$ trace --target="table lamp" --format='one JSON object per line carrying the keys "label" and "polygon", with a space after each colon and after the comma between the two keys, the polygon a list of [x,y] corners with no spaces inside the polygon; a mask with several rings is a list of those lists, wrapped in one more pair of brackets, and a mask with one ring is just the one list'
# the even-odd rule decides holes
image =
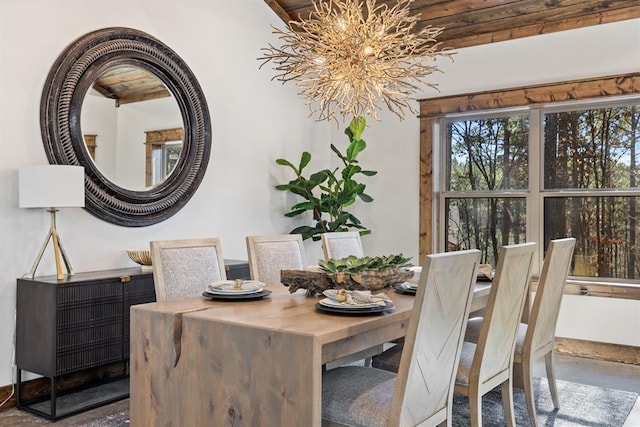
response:
{"label": "table lamp", "polygon": [[56,165],[38,165],[19,168],[19,208],[46,208],[51,216],[51,226],[38,255],[29,273],[29,277],[33,278],[49,240],[53,240],[54,251],[58,281],[65,277],[61,266],[63,261],[70,276],[74,273],[64,250],[58,233],[56,229],[56,216],[57,208],[70,207],[85,207],[84,178],[84,168],[80,166]]}

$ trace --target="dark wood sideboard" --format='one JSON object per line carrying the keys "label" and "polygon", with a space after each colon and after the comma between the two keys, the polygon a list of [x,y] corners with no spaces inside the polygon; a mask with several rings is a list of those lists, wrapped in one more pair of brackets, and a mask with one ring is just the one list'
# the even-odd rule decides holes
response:
{"label": "dark wood sideboard", "polygon": [[[129,353],[130,309],[132,305],[156,301],[152,272],[144,272],[139,268],[127,268],[74,274],[58,281],[56,276],[37,277],[33,279],[23,278],[17,280],[16,322],[16,407],[54,421],[61,418],[129,397],[128,379],[126,375]],[[91,390],[84,390],[82,399],[73,399],[73,393],[59,393],[58,382],[61,376],[120,362],[125,364],[125,376],[93,385]],[[48,395],[28,401],[22,397],[22,374],[24,370],[50,379],[50,391]],[[228,279],[249,279],[249,269],[247,261],[235,260],[224,260]]]}

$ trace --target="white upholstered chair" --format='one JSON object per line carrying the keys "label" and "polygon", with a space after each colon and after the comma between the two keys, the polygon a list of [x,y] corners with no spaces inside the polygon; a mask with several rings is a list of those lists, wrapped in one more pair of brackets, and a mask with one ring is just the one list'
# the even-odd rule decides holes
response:
{"label": "white upholstered chair", "polygon": [[446,421],[451,426],[453,386],[475,282],[480,252],[475,250],[430,255],[425,258],[424,268],[407,331],[404,348],[397,375],[391,372],[362,366],[347,366],[326,371],[323,375],[322,413],[323,425],[372,426],[436,426]]}
{"label": "white upholstered chair", "polygon": [[364,255],[359,232],[330,232],[321,234],[322,246],[325,260],[332,259],[341,259],[350,256],[364,257]]}
{"label": "white upholstered chair", "polygon": [[226,275],[223,258],[220,238],[199,238],[192,239],[152,241],[150,245],[153,269],[154,283],[157,301],[164,301],[177,298],[201,295],[207,285],[217,280],[226,280]]}
{"label": "white upholstered chair", "polygon": [[303,269],[306,262],[302,236],[298,234],[283,234],[285,235],[246,236],[247,251],[251,277],[253,280],[257,280],[269,285],[276,285],[281,284],[280,277],[280,271],[283,269]]}
{"label": "white upholstered chair", "polygon": [[[556,327],[564,288],[573,253],[575,242],[575,238],[564,238],[550,241],[546,254],[535,295],[528,318],[528,323],[520,323],[515,347],[514,360],[514,386],[523,388],[531,425],[537,425],[534,401],[533,378],[533,366],[535,361],[544,357],[548,382],[553,403],[556,409],[560,408],[556,385],[553,358],[553,351]],[[470,319],[465,340],[477,342],[483,318]]]}

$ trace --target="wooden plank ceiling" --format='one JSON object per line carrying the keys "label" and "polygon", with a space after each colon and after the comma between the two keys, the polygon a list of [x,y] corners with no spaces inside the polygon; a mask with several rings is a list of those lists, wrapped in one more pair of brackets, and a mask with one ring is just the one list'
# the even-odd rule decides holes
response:
{"label": "wooden plank ceiling", "polygon": [[137,102],[171,96],[169,91],[159,78],[152,73],[141,68],[133,66],[120,65],[111,68],[99,76],[93,86],[96,91],[107,98],[114,99],[116,107],[124,104]]}
{"label": "wooden plank ceiling", "polygon": [[[444,47],[460,48],[519,38],[636,18],[640,18],[640,0],[415,0],[410,7],[414,15],[421,14],[418,27],[427,25],[446,28],[439,38]],[[313,9],[312,0],[264,0],[284,22],[306,18]],[[396,4],[396,0],[379,0],[378,3]]]}

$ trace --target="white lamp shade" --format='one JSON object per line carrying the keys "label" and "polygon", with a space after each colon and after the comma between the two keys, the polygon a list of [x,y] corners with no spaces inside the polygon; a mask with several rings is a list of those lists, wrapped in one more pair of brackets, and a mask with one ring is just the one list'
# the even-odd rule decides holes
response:
{"label": "white lamp shade", "polygon": [[37,208],[85,207],[84,175],[84,168],[80,166],[56,165],[40,165],[19,168],[19,208]]}

